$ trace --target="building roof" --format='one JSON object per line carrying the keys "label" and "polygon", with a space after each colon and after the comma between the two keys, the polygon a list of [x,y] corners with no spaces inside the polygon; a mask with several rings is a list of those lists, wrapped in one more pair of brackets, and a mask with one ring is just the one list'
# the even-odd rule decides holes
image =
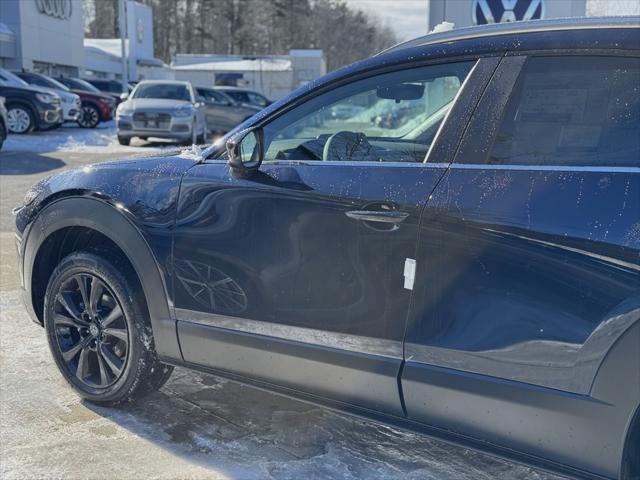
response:
{"label": "building roof", "polygon": [[[117,38],[98,39],[96,38],[84,38],[84,45],[85,49],[93,50],[111,57],[119,62],[122,56],[121,43],[121,39]],[[138,58],[136,62],[140,65],[159,67],[168,67],[162,60],[155,58]],[[128,39],[125,39],[125,46],[128,46]]]}
{"label": "building roof", "polygon": [[292,71],[292,64],[290,60],[281,58],[258,58],[252,57],[248,58],[227,60],[222,60],[182,65],[173,65],[173,70],[200,71],[232,72],[253,71],[269,71],[273,72],[282,71]]}

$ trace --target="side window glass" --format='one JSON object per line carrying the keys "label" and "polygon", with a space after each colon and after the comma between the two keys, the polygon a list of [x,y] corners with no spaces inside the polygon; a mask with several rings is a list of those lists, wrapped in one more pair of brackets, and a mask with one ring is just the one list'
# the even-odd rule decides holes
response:
{"label": "side window glass", "polygon": [[502,119],[495,141],[486,161],[491,164],[520,165],[603,166],[640,166],[640,57],[564,57],[534,57],[529,59],[519,77]]}
{"label": "side window glass", "polygon": [[337,88],[318,96],[287,112],[264,127],[265,149],[265,161],[294,160],[423,162],[437,131],[474,62],[461,62],[409,69],[380,75],[357,81]]}
{"label": "side window glass", "polygon": [[267,105],[267,102],[265,98],[261,96],[254,93],[248,93],[249,101],[251,103],[256,105],[263,106],[263,107]]}

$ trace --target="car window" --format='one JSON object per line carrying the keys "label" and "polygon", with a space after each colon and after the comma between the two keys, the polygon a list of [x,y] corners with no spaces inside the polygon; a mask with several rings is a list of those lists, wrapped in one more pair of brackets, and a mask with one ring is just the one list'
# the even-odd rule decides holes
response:
{"label": "car window", "polygon": [[624,57],[598,57],[576,56],[572,57],[532,57],[526,63],[507,106],[493,147],[486,161],[492,164],[527,165],[610,166],[640,166],[640,58]]}
{"label": "car window", "polygon": [[215,91],[211,89],[198,89],[198,94],[204,97],[207,102],[222,105],[229,105],[230,101],[225,95]]}
{"label": "car window", "polygon": [[95,86],[81,79],[73,78],[61,78],[59,81],[67,86],[67,87],[79,90],[92,92],[96,93],[100,92]]}
{"label": "car window", "polygon": [[249,103],[249,99],[246,93],[247,92],[228,90],[224,92],[224,93],[232,98],[237,102],[242,103]]}
{"label": "car window", "polygon": [[132,98],[139,99],[145,98],[177,100],[182,101],[191,101],[191,97],[187,86],[182,84],[164,84],[152,83],[150,84],[139,84],[132,94]]}
{"label": "car window", "polygon": [[423,162],[433,139],[463,82],[475,62],[462,62],[415,68],[378,75],[342,86],[314,98],[282,115],[264,127],[265,151],[265,161],[290,160]]}
{"label": "car window", "polygon": [[252,92],[248,92],[247,95],[249,99],[249,103],[263,107],[267,106],[269,102],[268,101],[265,97],[256,93]]}

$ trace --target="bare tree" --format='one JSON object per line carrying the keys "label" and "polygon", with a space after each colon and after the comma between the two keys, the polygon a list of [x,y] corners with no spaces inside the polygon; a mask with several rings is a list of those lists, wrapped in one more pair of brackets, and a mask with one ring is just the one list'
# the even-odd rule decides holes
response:
{"label": "bare tree", "polygon": [[[292,48],[319,48],[325,52],[329,71],[368,56],[395,43],[396,38],[393,32],[359,10],[351,9],[344,0],[138,0],[154,9],[154,31],[155,55],[168,63],[176,53],[213,53],[250,55],[285,54]],[[85,0],[85,11],[94,13],[87,29],[89,37],[104,38],[118,36],[117,17],[117,0]]]}

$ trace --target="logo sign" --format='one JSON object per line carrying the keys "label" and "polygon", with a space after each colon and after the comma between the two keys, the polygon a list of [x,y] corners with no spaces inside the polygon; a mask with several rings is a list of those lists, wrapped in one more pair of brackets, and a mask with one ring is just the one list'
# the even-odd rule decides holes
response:
{"label": "logo sign", "polygon": [[64,20],[70,18],[72,13],[72,0],[35,0],[38,11],[42,14]]}
{"label": "logo sign", "polygon": [[544,0],[473,0],[472,11],[473,21],[476,25],[538,19],[544,18]]}

